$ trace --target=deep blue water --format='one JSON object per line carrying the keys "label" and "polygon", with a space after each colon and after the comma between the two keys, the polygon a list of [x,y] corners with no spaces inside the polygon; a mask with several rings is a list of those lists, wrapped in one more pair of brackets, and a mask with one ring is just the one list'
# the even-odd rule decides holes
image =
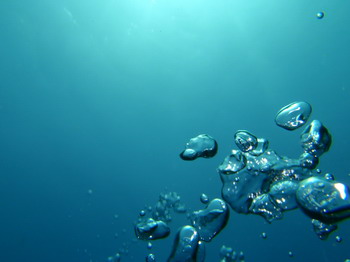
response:
{"label": "deep blue water", "polygon": [[[299,142],[300,130],[290,132],[275,126],[274,119],[276,112],[283,106],[294,101],[308,101],[313,107],[312,119],[320,119],[334,136],[331,150],[322,157],[319,166],[323,172],[332,172],[339,181],[350,184],[349,152],[350,73],[350,1],[222,0],[215,1],[149,0],[91,0],[87,1],[1,0],[0,8],[0,262],[102,262],[122,248],[129,250],[121,261],[143,261],[147,253],[146,243],[135,239],[133,224],[144,205],[155,205],[161,192],[176,191],[190,210],[204,208],[199,199],[200,193],[206,193],[210,198],[221,197],[221,181],[215,169],[234,146],[233,135],[238,129],[247,129],[258,136],[269,139],[271,147],[284,156],[296,157],[302,152]],[[207,247],[206,261],[219,261],[219,248],[224,244],[245,253],[246,261],[320,261],[324,262],[343,261],[350,256],[350,221],[340,223],[340,228],[325,241],[319,240],[312,230],[310,219],[299,210],[286,212],[284,219],[268,225],[261,216],[231,213],[228,225]],[[185,162],[178,157],[188,139],[202,133],[211,134],[219,143],[219,152],[214,158]],[[175,215],[171,225],[172,233],[167,239],[155,241],[152,250],[158,261],[167,261],[176,229],[188,222],[184,215]],[[325,11],[324,19],[315,18],[318,11]],[[336,234],[344,238],[340,244],[335,241]],[[262,232],[267,232],[267,240],[260,237]],[[293,259],[288,256],[288,251],[293,251]]]}

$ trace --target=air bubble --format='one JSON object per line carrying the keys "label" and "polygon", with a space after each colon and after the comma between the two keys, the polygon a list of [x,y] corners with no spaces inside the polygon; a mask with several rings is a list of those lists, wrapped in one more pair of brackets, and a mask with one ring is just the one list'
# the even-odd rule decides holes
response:
{"label": "air bubble", "polygon": [[234,138],[235,143],[240,150],[244,152],[252,151],[253,150],[257,148],[258,142],[257,138],[252,134],[249,132],[244,130],[240,130],[235,133]]}
{"label": "air bubble", "polygon": [[272,198],[273,199],[275,204],[280,208],[284,210],[289,210],[297,208],[297,204],[295,194],[298,187],[298,182],[287,180],[285,181],[280,181],[275,183],[271,185],[270,189],[269,194]]}
{"label": "air bubble", "polygon": [[198,248],[199,236],[196,230],[191,226],[186,225],[188,226],[183,226],[176,234],[171,254],[168,260],[166,261],[171,262],[179,262],[177,261],[186,262],[192,262],[196,261],[197,252]]}
{"label": "air bubble", "polygon": [[341,243],[342,242],[342,238],[340,236],[336,236],[336,238],[335,236],[336,242]]}
{"label": "air bubble", "polygon": [[202,193],[200,197],[200,200],[203,204],[207,204],[209,201],[209,199],[207,195],[203,193]]}
{"label": "air bubble", "polygon": [[268,194],[263,194],[254,198],[249,210],[252,213],[258,214],[265,218],[267,222],[271,223],[272,221],[282,219],[283,215],[280,208],[277,206],[275,204]]}
{"label": "air bubble", "polygon": [[269,145],[269,141],[267,139],[263,138],[258,138],[257,141],[257,145],[255,149],[251,151],[249,151],[250,154],[256,156],[260,156],[262,154],[268,149]]}
{"label": "air bubble", "polygon": [[312,111],[311,105],[306,102],[295,102],[288,105],[279,110],[275,118],[275,121],[277,125],[287,130],[294,130],[301,127],[302,126],[306,123]]}
{"label": "air bubble", "polygon": [[189,142],[186,144],[186,148],[185,149],[180,155],[180,157],[184,160],[194,160],[199,157],[208,158],[214,157],[216,154],[218,150],[218,145],[214,138],[210,136],[205,134],[201,134],[194,138],[191,138]]}
{"label": "air bubble", "polygon": [[309,153],[304,152],[299,158],[300,164],[303,168],[313,169],[318,165],[319,161],[318,157],[315,156]]}
{"label": "air bubble", "polygon": [[325,14],[324,12],[318,12],[316,15],[317,19],[321,19],[324,18]]}
{"label": "air bubble", "polygon": [[236,150],[232,150],[232,153],[224,159],[223,163],[218,167],[218,169],[220,173],[228,175],[236,173],[241,170],[246,166],[246,158],[242,153],[241,151]]}
{"label": "air bubble", "polygon": [[154,254],[151,254],[147,255],[147,256],[145,261],[148,262],[155,262],[156,260],[155,255]]}
{"label": "air bubble", "polygon": [[220,262],[243,262],[245,261],[244,254],[242,251],[239,254],[230,247],[223,245],[220,249],[219,255],[220,257]]}
{"label": "air bubble", "polygon": [[135,226],[135,233],[138,239],[145,240],[152,240],[159,239],[167,237],[170,233],[170,229],[165,222],[159,220],[157,221],[151,218],[149,218],[145,221],[143,221],[139,223]]}
{"label": "air bubble", "polygon": [[197,232],[199,233],[200,239],[206,242],[210,242],[226,225],[228,220],[229,214],[229,210],[226,204],[223,200],[216,198],[211,201],[208,205],[206,209],[201,210],[193,212],[191,216],[192,225],[196,228]]}
{"label": "air bubble", "polygon": [[296,193],[297,202],[303,211],[309,216],[314,219],[320,220],[321,222],[330,224],[344,219],[350,216],[350,199],[349,188],[345,184],[316,177],[311,177],[304,180],[300,183]]}
{"label": "air bubble", "polygon": [[329,150],[330,147],[332,142],[332,138],[328,130],[321,122],[317,120],[313,120],[305,129],[302,133],[301,136],[301,143],[304,150],[306,152],[316,157],[318,157]]}
{"label": "air bubble", "polygon": [[324,176],[325,179],[328,180],[334,181],[335,180],[334,175],[330,174],[331,173],[326,173]]}

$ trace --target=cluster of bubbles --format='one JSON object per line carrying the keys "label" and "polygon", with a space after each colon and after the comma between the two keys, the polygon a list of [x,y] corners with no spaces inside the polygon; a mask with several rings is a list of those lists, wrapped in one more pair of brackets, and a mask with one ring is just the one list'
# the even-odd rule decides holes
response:
{"label": "cluster of bubbles", "polygon": [[224,245],[223,245],[220,250],[219,257],[220,255],[220,262],[243,262],[245,261],[243,252],[238,253],[231,248],[232,247],[227,247]]}
{"label": "cluster of bubbles", "polygon": [[[315,170],[319,162],[319,157],[329,150],[332,142],[331,136],[327,128],[318,120],[314,120],[301,132],[300,141],[303,152],[297,160],[278,155],[275,151],[268,148],[268,141],[263,138],[257,138],[247,131],[238,131],[235,135],[235,143],[239,150],[232,150],[231,154],[226,157],[218,169],[219,174],[223,183],[222,192],[223,199],[238,213],[262,215],[268,222],[283,218],[283,212],[294,209],[299,208],[312,219],[312,224],[317,235],[322,239],[326,239],[330,233],[337,229],[336,223],[350,216],[349,188],[345,184],[335,181],[333,175],[329,174],[322,176]],[[284,107],[277,113],[275,121],[278,126],[290,131],[295,130],[306,124],[312,111],[311,106],[305,102],[294,102]]]}
{"label": "cluster of bubbles", "polygon": [[160,193],[158,201],[153,208],[148,206],[148,210],[151,216],[146,216],[146,210],[141,210],[139,216],[138,222],[135,226],[135,233],[138,239],[143,240],[154,240],[163,238],[167,237],[170,233],[170,229],[167,223],[169,223],[172,219],[171,212],[172,210],[177,213],[186,213],[186,209],[185,205],[181,201],[180,196],[175,192],[171,192],[167,193]]}
{"label": "cluster of bubbles", "polygon": [[[337,229],[337,223],[350,217],[350,194],[348,186],[335,180],[334,176],[328,173],[323,176],[317,168],[320,157],[330,149],[332,138],[327,128],[318,120],[314,120],[305,127],[300,136],[301,147],[303,151],[297,159],[281,156],[269,147],[268,139],[258,137],[245,130],[240,130],[235,133],[234,140],[237,149],[233,149],[218,167],[217,171],[222,181],[222,199],[216,198],[210,201],[207,195],[201,194],[200,201],[207,206],[203,209],[186,214],[190,223],[181,227],[176,233],[172,250],[167,261],[201,262],[205,260],[205,243],[208,243],[224,229],[229,219],[229,207],[237,213],[261,215],[268,223],[283,218],[283,212],[299,208],[310,218],[314,231],[321,240],[327,239],[329,235]],[[138,221],[135,225],[135,233],[138,239],[150,241],[167,237],[171,233],[168,224],[172,219],[171,212],[186,213],[187,209],[176,192],[160,194],[158,201],[154,207],[148,207],[148,211],[141,210]],[[305,102],[294,102],[280,109],[275,118],[276,124],[282,128],[289,131],[296,130],[305,125],[308,121],[312,111],[311,105]],[[216,156],[218,145],[214,138],[206,134],[201,134],[189,140],[180,156],[183,160],[192,161],[198,158],[210,158]],[[238,253],[229,247],[222,246],[219,255],[221,262],[245,261],[243,252]],[[145,261],[156,261],[155,254],[149,254]],[[342,242],[341,237],[337,236],[335,241]],[[267,239],[266,233],[262,233],[261,238]]]}
{"label": "cluster of bubbles", "polygon": [[[208,204],[205,209],[186,214],[192,224],[181,227],[176,234],[172,251],[167,261],[204,261],[205,257],[205,249],[204,242],[209,242],[226,226],[229,216],[229,210],[227,204],[222,200],[218,198],[214,199],[209,202],[209,198],[203,193],[200,198],[203,203]],[[167,225],[172,221],[171,210],[180,213],[186,213],[186,209],[179,195],[175,192],[161,193],[159,199],[154,207],[149,207],[149,216],[146,216],[147,211],[141,210],[138,221],[135,225],[135,234],[138,239],[149,241],[165,238],[170,234],[170,227]],[[155,261],[155,254],[148,254],[145,261]],[[148,241],[148,245],[152,245]]]}

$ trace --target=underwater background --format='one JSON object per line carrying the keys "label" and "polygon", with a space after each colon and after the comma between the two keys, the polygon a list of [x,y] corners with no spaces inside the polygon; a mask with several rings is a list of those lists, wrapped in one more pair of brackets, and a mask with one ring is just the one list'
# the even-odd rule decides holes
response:
{"label": "underwater background", "polygon": [[[203,192],[211,199],[221,196],[222,183],[216,169],[234,147],[233,135],[238,130],[244,129],[270,141],[270,147],[282,155],[297,158],[302,152],[299,139],[302,130],[288,131],[277,126],[273,119],[280,108],[294,101],[306,101],[312,105],[313,111],[310,119],[320,119],[334,137],[331,149],[321,157],[319,167],[323,173],[330,172],[341,182],[350,184],[349,152],[350,146],[350,21],[348,0],[292,0],[218,0],[214,1],[152,0],[92,0],[86,1],[0,0],[0,262],[103,262],[120,251],[122,261],[144,261],[147,254],[154,253],[158,261],[166,261],[170,254],[176,230],[189,222],[184,214],[173,214],[170,237],[154,241],[151,250],[147,249],[147,241],[135,240],[134,225],[142,209],[156,203],[161,192],[177,192],[190,212],[204,207],[199,198]],[[284,213],[284,218],[269,224],[260,216],[231,213],[227,227],[206,246],[206,261],[219,261],[219,251],[222,244],[244,252],[246,261],[317,261],[328,262],[350,260],[350,223],[347,219],[339,224],[339,229],[326,240],[318,239],[307,216],[298,209]],[[179,155],[189,139],[202,133],[209,134],[218,141],[219,151],[214,158],[183,161]],[[322,20],[316,17],[317,12],[325,12]],[[266,240],[260,236],[264,231],[267,235]],[[338,244],[335,236],[344,239]]]}

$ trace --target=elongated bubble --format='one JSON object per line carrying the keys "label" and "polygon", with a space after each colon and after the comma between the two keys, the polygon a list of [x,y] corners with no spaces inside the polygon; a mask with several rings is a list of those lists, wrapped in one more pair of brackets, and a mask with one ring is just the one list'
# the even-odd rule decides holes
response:
{"label": "elongated bubble", "polygon": [[181,159],[186,160],[194,160],[198,158],[199,157],[206,158],[210,158],[215,156],[218,150],[218,145],[214,138],[210,136],[205,134],[201,134],[196,137],[190,139],[190,140],[186,145],[186,147],[184,151],[180,154]]}
{"label": "elongated bubble", "polygon": [[330,147],[332,142],[332,138],[331,135],[328,130],[321,122],[317,120],[313,120],[310,125],[308,125],[302,133],[301,136],[301,143],[304,150],[306,152],[316,157],[320,156],[324,153],[328,151]]}
{"label": "elongated bubble", "polygon": [[192,224],[196,229],[199,234],[200,239],[204,241],[209,242],[222,230],[223,230],[227,223],[229,216],[229,210],[226,204],[223,200],[216,198],[211,201],[205,209],[193,212],[191,216]]}
{"label": "elongated bubble", "polygon": [[191,227],[193,226],[183,226],[177,233],[174,242],[172,251],[170,256],[168,260],[166,261],[171,262],[196,262],[197,253],[199,238],[199,236],[195,228]]}
{"label": "elongated bubble", "polygon": [[203,204],[207,204],[209,201],[209,199],[207,195],[203,193],[202,193],[200,197],[200,200]]}
{"label": "elongated bubble", "polygon": [[170,229],[165,222],[159,220],[157,221],[151,218],[148,219],[139,223],[135,226],[135,233],[138,239],[145,240],[152,240],[159,239],[167,237],[170,233]]}
{"label": "elongated bubble", "polygon": [[204,262],[205,260],[206,252],[205,243],[202,241],[198,241],[198,244],[196,258],[196,262]]}
{"label": "elongated bubble", "polygon": [[306,102],[300,101],[302,102],[294,102],[286,106],[279,110],[275,118],[275,121],[277,125],[287,130],[294,130],[301,127],[302,126],[306,123],[310,115],[311,115],[312,109],[311,105]]}

